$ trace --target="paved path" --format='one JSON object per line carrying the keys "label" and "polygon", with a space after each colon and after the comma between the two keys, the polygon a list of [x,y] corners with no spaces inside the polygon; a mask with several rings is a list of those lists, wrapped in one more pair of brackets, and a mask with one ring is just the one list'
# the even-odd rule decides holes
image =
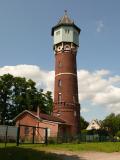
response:
{"label": "paved path", "polygon": [[60,155],[62,160],[120,160],[120,152],[109,153],[99,152],[94,152],[90,151],[86,152],[78,152],[62,151],[51,151],[49,152],[56,153],[58,155]]}

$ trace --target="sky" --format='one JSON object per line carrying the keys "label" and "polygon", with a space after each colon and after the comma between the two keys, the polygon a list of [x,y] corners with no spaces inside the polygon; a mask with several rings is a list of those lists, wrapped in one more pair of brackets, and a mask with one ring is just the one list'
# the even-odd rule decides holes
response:
{"label": "sky", "polygon": [[120,12],[120,1],[118,0],[69,0],[5,0],[0,0],[0,75],[8,73],[12,74],[15,76],[21,76],[32,79],[36,82],[37,86],[53,92],[54,78],[54,63],[53,42],[53,38],[51,35],[51,29],[59,20],[64,14],[64,10],[67,10],[69,17],[74,20],[76,25],[81,28],[80,41],[80,46],[77,55],[78,84],[79,88],[79,99],[81,106],[81,114],[86,120],[90,121],[93,119],[103,119],[112,112],[119,114],[120,112],[120,67],[119,63],[120,59],[120,22],[119,18]]}

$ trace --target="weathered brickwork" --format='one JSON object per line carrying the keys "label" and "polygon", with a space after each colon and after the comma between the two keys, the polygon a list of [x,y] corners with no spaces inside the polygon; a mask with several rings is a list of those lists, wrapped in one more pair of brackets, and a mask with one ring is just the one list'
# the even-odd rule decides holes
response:
{"label": "weathered brickwork", "polygon": [[[80,118],[80,107],[78,97],[78,90],[77,73],[76,56],[76,52],[75,52],[71,50],[68,52],[61,51],[63,52],[56,52],[55,57],[55,74],[54,93],[54,115],[64,120],[69,124],[70,124],[70,128],[69,133],[70,131],[72,135],[77,133],[79,132]],[[61,96],[61,97],[59,101],[59,96]]]}

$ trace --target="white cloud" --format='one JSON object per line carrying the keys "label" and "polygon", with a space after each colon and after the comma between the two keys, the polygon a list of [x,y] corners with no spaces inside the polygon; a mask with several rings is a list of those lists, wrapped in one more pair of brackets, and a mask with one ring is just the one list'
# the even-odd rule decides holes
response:
{"label": "white cloud", "polygon": [[35,65],[17,65],[15,66],[5,66],[0,68],[0,75],[6,74],[9,73],[15,76],[27,77],[25,78],[30,79],[31,79],[35,81],[40,88],[45,88],[43,89],[53,91],[54,75],[54,71],[45,71],[43,70],[39,67]]}
{"label": "white cloud", "polygon": [[[78,70],[78,81],[79,87],[78,85],[79,91],[79,96],[80,102],[85,102],[86,100],[89,101],[90,105],[98,105],[102,107],[106,107],[109,111],[117,113],[120,113],[120,76],[118,75],[113,76],[113,75],[110,74],[110,71],[106,70],[100,70],[92,72],[90,72],[86,70]],[[18,65],[16,66],[9,66],[1,67],[0,70],[0,75],[6,74],[9,73],[14,75],[15,76],[20,76],[33,79],[37,84],[39,87],[44,89],[45,90],[49,90],[53,92],[54,80],[54,71],[47,71],[43,70],[39,67],[34,65]],[[86,110],[84,107],[82,110],[82,112],[88,112],[89,110],[90,109]]]}
{"label": "white cloud", "polygon": [[79,91],[79,95],[80,101],[84,101],[89,100],[90,103],[94,105],[98,105],[102,107],[106,107],[109,111],[117,113],[120,113],[120,88],[118,84],[120,84],[120,76],[111,76],[109,71],[107,70],[102,70],[93,72],[89,72],[85,70],[81,70],[79,71],[78,72],[78,77]]}
{"label": "white cloud", "polygon": [[120,86],[120,76],[117,75],[113,77],[109,77],[109,83],[119,86]]}
{"label": "white cloud", "polygon": [[96,31],[99,32],[101,32],[103,30],[104,26],[104,24],[102,20],[100,20],[96,22],[97,28],[96,26]]}
{"label": "white cloud", "polygon": [[86,108],[82,107],[81,109],[81,113],[86,113],[90,111],[88,108]]}

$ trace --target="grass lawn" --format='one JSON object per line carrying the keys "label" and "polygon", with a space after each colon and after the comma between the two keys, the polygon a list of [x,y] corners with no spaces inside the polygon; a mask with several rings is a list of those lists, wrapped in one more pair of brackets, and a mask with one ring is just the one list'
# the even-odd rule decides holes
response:
{"label": "grass lawn", "polygon": [[31,145],[29,144],[25,145],[21,145],[18,147],[17,148],[15,144],[7,144],[7,145],[6,149],[4,144],[0,144],[0,159],[3,160],[57,160],[62,160],[60,155],[59,157],[57,154],[49,153],[50,150],[57,150],[72,151],[76,152],[75,151],[79,152],[84,151],[93,151],[110,152],[120,152],[120,142],[105,142],[103,143],[90,143],[72,144],[49,144],[48,146],[37,144]]}
{"label": "grass lawn", "polygon": [[120,142],[104,142],[100,143],[101,142],[97,143],[88,143],[72,144],[65,144],[49,145],[45,148],[49,150],[50,149],[51,149],[71,151],[92,151],[105,152],[109,152],[107,153],[114,152],[120,152]]}
{"label": "grass lawn", "polygon": [[91,151],[106,152],[110,153],[111,152],[120,152],[120,142],[104,142],[100,143],[100,142],[98,143],[88,143],[72,144],[67,143],[63,144],[49,144],[48,146],[42,145],[32,145],[34,146],[30,145],[28,146],[23,145],[21,146],[26,148],[27,147],[34,148],[38,150],[48,151],[51,150],[57,150],[72,151]]}

